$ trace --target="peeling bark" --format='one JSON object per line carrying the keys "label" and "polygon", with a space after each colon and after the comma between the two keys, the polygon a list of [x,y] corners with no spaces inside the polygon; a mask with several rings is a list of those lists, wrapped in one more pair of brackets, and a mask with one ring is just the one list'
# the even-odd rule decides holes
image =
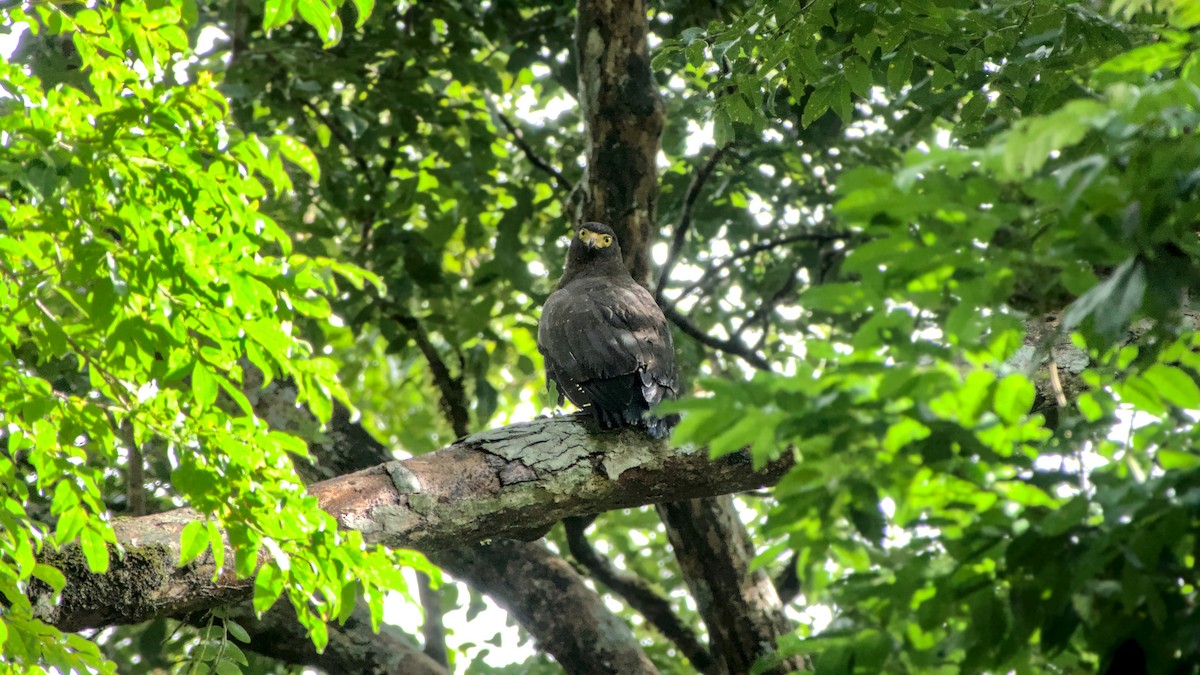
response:
{"label": "peeling bark", "polygon": [[664,123],[664,107],[650,67],[647,10],[644,0],[579,0],[575,38],[579,72],[579,98],[589,143],[582,220],[606,222],[615,230],[627,265],[636,281],[646,284],[650,276],[650,241],[654,237],[658,192],[656,161]]}
{"label": "peeling bark", "polygon": [[[448,572],[493,598],[500,606],[514,608],[515,617],[531,616],[547,598],[529,593],[528,579],[539,585],[551,580],[561,596],[570,599],[568,610],[574,618],[572,622],[536,621],[522,624],[542,648],[563,664],[601,663],[608,659],[620,663],[641,663],[643,653],[630,630],[605,607],[600,596],[587,587],[582,577],[563,572],[560,564],[539,545],[511,543],[504,547],[505,555],[496,555],[491,547],[466,546],[437,552],[436,560]],[[243,621],[253,640],[248,648],[292,663],[324,666],[332,672],[370,672],[378,666],[384,668],[377,672],[434,673],[423,654],[411,655],[413,641],[394,628],[385,625],[381,639],[375,640],[365,608],[359,607],[352,616],[361,617],[342,626],[335,623],[329,625],[330,644],[324,655],[318,655],[284,602],[279,604],[258,621]],[[335,406],[333,420],[319,442],[310,443],[310,450],[320,464],[307,467],[306,474],[316,475],[352,472],[387,460],[392,453],[350,418],[344,407]],[[302,424],[311,419],[307,412],[292,405],[270,405],[269,399],[294,402],[294,387],[281,383],[260,400],[260,415],[274,410],[274,421],[281,424]],[[296,635],[285,651],[275,644],[281,635]],[[508,576],[503,570],[519,566],[522,576]],[[560,604],[543,605],[540,611],[556,617],[560,613],[545,609]],[[429,653],[430,635],[425,629],[425,653]],[[243,603],[241,615],[253,615],[248,605]],[[337,648],[337,656],[326,656]],[[591,672],[583,668],[572,672]]]}
{"label": "peeling bark", "polygon": [[[360,530],[369,542],[429,551],[462,546],[465,542],[544,531],[564,517],[666,501],[747,490],[775,483],[791,464],[781,461],[755,472],[748,453],[738,453],[710,462],[705,452],[692,448],[672,449],[634,430],[610,434],[595,434],[580,417],[568,417],[514,425],[467,437],[432,455],[388,463],[312,485],[309,490],[343,527]],[[177,567],[181,529],[200,515],[190,508],[119,521],[114,527],[125,552],[105,576],[89,574],[77,549],[49,562],[63,570],[68,582],[59,603],[53,603],[45,587],[32,591],[39,618],[65,630],[139,622],[155,616],[178,615],[249,598],[253,581],[237,578],[229,566],[212,582],[216,570],[210,553],[183,567]]]}

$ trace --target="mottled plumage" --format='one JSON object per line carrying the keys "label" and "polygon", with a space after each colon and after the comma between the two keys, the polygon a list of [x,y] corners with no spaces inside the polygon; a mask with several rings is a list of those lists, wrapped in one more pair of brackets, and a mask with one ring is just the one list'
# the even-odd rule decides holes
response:
{"label": "mottled plumage", "polygon": [[623,264],[620,249],[612,229],[600,223],[587,223],[578,227],[571,241],[564,274],[544,306],[538,332],[538,349],[544,356],[547,379],[556,383],[561,394],[578,406],[591,412],[603,430],[635,425],[644,426],[651,437],[666,438],[676,417],[660,418],[646,414],[648,410],[662,400],[674,398],[676,385],[672,339],[666,319],[650,293],[634,281]]}

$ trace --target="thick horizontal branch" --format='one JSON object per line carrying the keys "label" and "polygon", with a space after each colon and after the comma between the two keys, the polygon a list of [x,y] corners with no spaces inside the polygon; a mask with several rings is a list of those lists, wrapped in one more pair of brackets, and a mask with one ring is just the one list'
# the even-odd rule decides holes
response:
{"label": "thick horizontal branch", "polygon": [[[433,552],[491,538],[537,536],[565,517],[647,504],[744,491],[775,483],[790,463],[780,461],[762,470],[754,470],[748,453],[736,453],[710,462],[705,451],[694,448],[672,448],[635,430],[598,434],[583,417],[573,416],[512,425],[465,438],[431,455],[389,463],[314,484],[309,489],[343,527],[360,530],[369,542]],[[67,587],[56,604],[45,589],[34,601],[41,619],[66,630],[139,622],[155,616],[174,615],[243,600],[252,593],[252,580],[238,579],[228,567],[212,581],[216,569],[210,555],[178,568],[179,538],[184,525],[201,516],[189,508],[119,521],[115,528],[125,553],[106,575],[90,575],[77,551],[51,561],[67,575]]]}

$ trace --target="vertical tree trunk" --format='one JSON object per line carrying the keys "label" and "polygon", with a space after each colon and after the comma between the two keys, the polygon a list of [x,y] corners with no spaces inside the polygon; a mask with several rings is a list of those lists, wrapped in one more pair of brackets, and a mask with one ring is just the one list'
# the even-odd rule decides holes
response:
{"label": "vertical tree trunk", "polygon": [[[626,264],[634,278],[644,285],[649,280],[651,246],[656,233],[656,209],[659,188],[657,162],[665,116],[658,88],[650,68],[647,9],[643,0],[579,0],[576,38],[579,68],[579,96],[589,144],[582,219],[603,221],[615,228]],[[660,507],[660,513],[709,629],[713,656],[731,673],[747,672],[757,658],[774,650],[778,637],[790,631],[777,596],[766,575],[749,573],[749,564],[754,554],[746,529],[737,518],[731,499],[697,500]]]}
{"label": "vertical tree trunk", "polygon": [[612,226],[620,243],[626,264],[636,281],[646,284],[650,275],[650,241],[654,238],[658,189],[656,161],[664,122],[664,108],[650,67],[647,10],[643,0],[579,0],[576,41],[579,70],[579,97],[589,143],[582,220],[604,222]]}
{"label": "vertical tree trunk", "polygon": [[[738,516],[732,497],[726,496],[658,505],[658,510],[667,528],[669,539],[695,599],[700,613],[709,629],[710,650],[725,673],[747,673],[759,658],[770,655],[774,651],[777,638],[790,632],[791,628],[771,579],[762,569],[750,572],[750,562],[755,554],[752,543]],[[793,658],[772,672],[790,672],[807,666],[803,658]]]}

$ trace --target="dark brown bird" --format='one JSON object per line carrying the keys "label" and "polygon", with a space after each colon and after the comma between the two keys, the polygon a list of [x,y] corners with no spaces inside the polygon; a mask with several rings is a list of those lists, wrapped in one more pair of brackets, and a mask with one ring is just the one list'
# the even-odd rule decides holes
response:
{"label": "dark brown bird", "polygon": [[620,248],[613,230],[607,225],[591,222],[577,227],[570,243],[563,276],[545,304],[539,325],[537,345],[545,360],[547,383],[557,383],[560,405],[564,396],[582,409],[589,410],[602,430],[643,425],[651,437],[665,439],[678,417],[657,418],[647,412],[661,400],[675,397],[676,379],[672,338],[666,319],[650,293],[633,279],[622,261]]}

